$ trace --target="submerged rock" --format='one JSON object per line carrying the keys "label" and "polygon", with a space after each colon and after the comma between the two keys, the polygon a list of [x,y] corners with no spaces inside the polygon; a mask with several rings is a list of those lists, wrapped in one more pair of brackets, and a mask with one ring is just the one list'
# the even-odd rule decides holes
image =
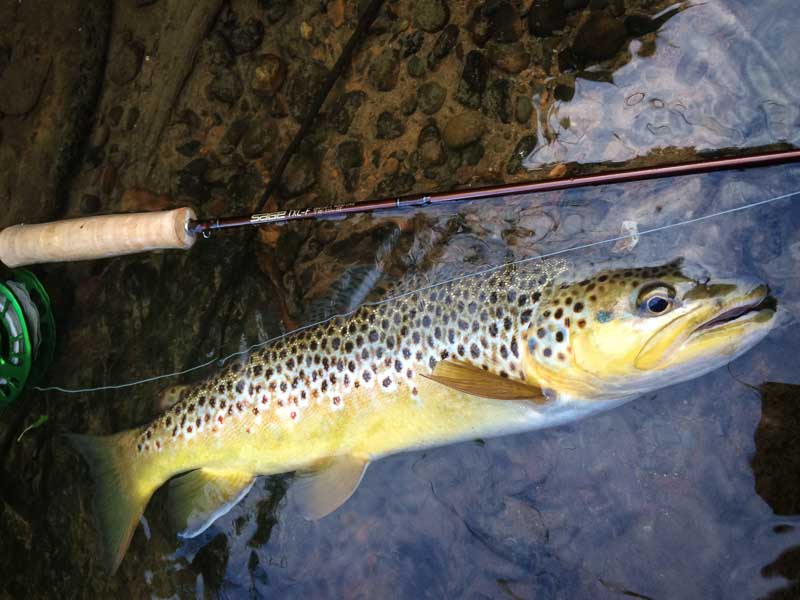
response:
{"label": "submerged rock", "polygon": [[528,28],[531,35],[543,37],[550,36],[556,31],[562,29],[566,23],[566,12],[564,4],[564,0],[535,0],[528,13]]}
{"label": "submerged rock", "polygon": [[251,88],[257,95],[264,96],[271,96],[278,92],[282,87],[286,77],[287,69],[286,63],[279,57],[273,54],[264,54],[259,58],[251,78]]}
{"label": "submerged rock", "polygon": [[286,89],[289,113],[296,121],[301,122],[306,116],[312,105],[328,74],[328,70],[322,63],[315,61],[308,61],[298,65],[290,75]]}
{"label": "submerged rock", "polygon": [[523,124],[529,121],[533,111],[533,106],[531,100],[526,96],[521,95],[517,97],[515,104],[515,117],[518,122]]}
{"label": "submerged rock", "polygon": [[431,115],[439,111],[445,102],[447,94],[447,89],[434,81],[429,81],[420,86],[417,93],[418,103],[419,108],[423,113]]}
{"label": "submerged rock", "polygon": [[487,60],[483,53],[473,50],[467,54],[461,77],[456,94],[456,98],[461,104],[470,108],[480,108],[482,97],[486,87],[489,71],[489,65]]}
{"label": "submerged rock", "polygon": [[379,197],[384,197],[408,193],[413,187],[416,182],[414,174],[406,172],[402,172],[390,175],[379,182],[375,189],[375,195]]}
{"label": "submerged rock", "polygon": [[293,156],[288,165],[281,179],[279,188],[282,196],[285,198],[290,198],[298,196],[310,190],[317,182],[319,166],[317,160],[312,156],[306,153],[298,153]]}
{"label": "submerged rock", "polygon": [[488,116],[496,118],[504,123],[509,123],[511,119],[512,108],[510,91],[511,85],[508,79],[499,79],[492,82],[489,86],[483,98],[482,104],[483,110]]}
{"label": "submerged rock", "polygon": [[525,158],[536,148],[537,140],[537,136],[530,134],[522,137],[517,144],[507,164],[507,173],[513,175],[519,172],[522,167],[522,164]]}
{"label": "submerged rock", "polygon": [[446,125],[443,132],[443,138],[448,147],[455,149],[462,148],[480,139],[485,131],[485,124],[482,116],[473,112],[463,112],[450,120]]}
{"label": "submerged rock", "polygon": [[215,99],[230,105],[235,104],[241,96],[243,92],[243,83],[235,67],[216,67],[212,70],[213,76],[208,90],[211,97]]}
{"label": "submerged rock", "polygon": [[626,38],[626,30],[624,25],[616,19],[607,15],[602,14],[587,20],[578,30],[571,49],[575,55],[583,59],[599,61],[612,58],[620,49]]}
{"label": "submerged rock", "polygon": [[404,132],[405,128],[401,120],[388,111],[382,111],[377,119],[376,130],[376,139],[393,139],[401,136]]}
{"label": "submerged rock", "polygon": [[345,93],[332,103],[330,113],[330,121],[334,129],[339,133],[343,135],[347,133],[354,117],[357,112],[366,100],[367,96],[364,92],[358,90]]}
{"label": "submerged rock", "polygon": [[361,142],[354,140],[347,140],[340,143],[337,147],[334,162],[342,175],[345,189],[349,192],[353,192],[357,188],[360,175],[361,168],[364,162],[363,153],[364,151]]}
{"label": "submerged rock", "polygon": [[450,17],[450,10],[446,0],[427,0],[414,3],[414,21],[417,27],[425,32],[432,33],[439,31],[446,25]]}
{"label": "submerged rock", "polygon": [[516,74],[527,68],[530,64],[531,58],[530,54],[523,43],[519,42],[512,44],[500,44],[492,42],[487,45],[488,58],[494,66],[503,71],[510,74]]}
{"label": "submerged rock", "polygon": [[371,63],[368,70],[368,79],[373,88],[379,91],[390,91],[397,85],[400,63],[400,56],[397,50],[390,48],[385,48]]}
{"label": "submerged rock", "polygon": [[459,27],[453,24],[448,24],[437,38],[432,48],[427,57],[427,64],[429,69],[434,70],[442,60],[450,54],[458,39],[459,31]]}
{"label": "submerged rock", "polygon": [[232,32],[228,35],[228,41],[233,51],[237,54],[242,54],[253,51],[261,45],[264,35],[264,25],[260,20],[253,18],[249,18],[246,22],[234,28]]}

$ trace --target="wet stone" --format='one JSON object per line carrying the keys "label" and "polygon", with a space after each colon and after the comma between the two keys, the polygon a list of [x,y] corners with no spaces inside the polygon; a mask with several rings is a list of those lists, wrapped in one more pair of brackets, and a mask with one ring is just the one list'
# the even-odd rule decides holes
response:
{"label": "wet stone", "polygon": [[399,108],[401,112],[404,116],[409,116],[413,114],[416,110],[418,105],[418,101],[416,95],[407,95],[402,101]]}
{"label": "wet stone", "polygon": [[428,0],[414,3],[414,22],[417,27],[425,32],[432,33],[440,31],[447,23],[450,17],[450,10],[446,0]]}
{"label": "wet stone", "polygon": [[523,43],[519,42],[512,44],[501,44],[490,42],[487,46],[487,51],[488,57],[491,63],[500,70],[510,74],[516,74],[527,68],[530,64],[531,58],[530,54]]}
{"label": "wet stone", "polygon": [[482,97],[486,87],[489,70],[489,65],[487,60],[483,53],[473,50],[468,53],[466,57],[465,63],[459,83],[456,95],[456,99],[463,105],[468,107],[477,109],[481,106]]}
{"label": "wet stone", "polygon": [[183,170],[186,172],[201,178],[205,175],[209,167],[209,163],[208,159],[204,158],[196,158],[188,163]]}
{"label": "wet stone", "polygon": [[482,159],[485,153],[485,147],[478,141],[468,145],[461,151],[464,162],[471,166],[477,165]]}
{"label": "wet stone", "polygon": [[234,56],[233,51],[227,39],[218,32],[214,31],[203,43],[202,49],[205,61],[209,63],[212,67],[216,66],[218,67],[231,65],[234,61]]}
{"label": "wet stone", "polygon": [[511,105],[510,82],[506,79],[499,79],[492,82],[489,86],[484,96],[482,105],[484,113],[491,117],[499,120],[504,123],[509,123],[511,120],[512,109]]}
{"label": "wet stone", "polygon": [[528,13],[528,28],[531,35],[543,37],[550,36],[555,32],[562,29],[565,25],[566,21],[566,13],[564,0],[535,0]]}
{"label": "wet stone", "polygon": [[581,59],[598,61],[612,58],[621,47],[626,38],[626,30],[624,25],[616,19],[604,14],[600,14],[588,20],[578,29],[572,47],[572,52]]}
{"label": "wet stone", "polygon": [[246,132],[250,127],[249,121],[242,119],[237,119],[229,125],[219,142],[217,149],[219,153],[225,155],[230,154],[235,151]]}
{"label": "wet stone", "polygon": [[269,146],[272,140],[272,137],[264,124],[258,122],[248,129],[241,141],[241,146],[242,154],[247,158],[253,159],[260,158]]}
{"label": "wet stone", "polygon": [[416,31],[403,36],[399,39],[401,57],[406,58],[418,52],[422,47],[424,40],[424,33],[421,31]]}
{"label": "wet stone", "polygon": [[363,146],[360,141],[352,140],[346,140],[337,146],[336,153],[334,161],[344,180],[345,191],[352,192],[357,189],[360,176],[360,170],[364,162],[363,153]]}
{"label": "wet stone", "polygon": [[404,132],[405,128],[401,120],[388,111],[383,111],[379,116],[377,120],[376,131],[376,139],[393,139],[401,136]]}
{"label": "wet stone", "polygon": [[487,2],[484,9],[488,18],[488,31],[489,39],[501,43],[509,43],[517,41],[520,37],[522,33],[522,26],[519,13],[516,7],[513,3],[507,1],[495,2]]}
{"label": "wet stone", "polygon": [[270,23],[274,24],[281,20],[286,14],[290,5],[291,5],[293,0],[259,0],[259,4],[265,9],[265,16]]}
{"label": "wet stone", "polygon": [[332,104],[330,112],[330,122],[334,129],[339,133],[343,135],[347,133],[354,117],[357,112],[366,100],[366,94],[361,91],[354,91],[345,93],[341,96]]}
{"label": "wet stone", "polygon": [[289,76],[286,90],[289,113],[297,122],[301,122],[306,117],[314,102],[316,95],[321,88],[328,74],[328,70],[323,64],[316,61],[309,61],[299,64]]}
{"label": "wet stone", "polygon": [[414,78],[420,78],[424,76],[426,72],[426,68],[425,64],[422,59],[416,56],[412,56],[407,65],[407,70],[409,75]]}
{"label": "wet stone", "polygon": [[419,109],[424,113],[430,115],[434,114],[440,110],[446,99],[447,93],[446,88],[434,81],[429,81],[420,86],[417,93],[418,103]]}
{"label": "wet stone", "polygon": [[182,171],[177,174],[176,187],[177,195],[191,198],[193,200],[200,203],[204,203],[210,199],[210,192],[200,176],[186,171]]}
{"label": "wet stone", "polygon": [[518,122],[523,124],[528,122],[530,120],[533,110],[533,106],[531,100],[526,96],[521,95],[516,98],[515,107],[515,118]]}
{"label": "wet stone", "polygon": [[200,142],[196,140],[191,140],[180,145],[175,150],[180,154],[184,156],[189,157],[195,156],[202,146]]}
{"label": "wet stone", "polygon": [[379,197],[383,197],[406,193],[412,190],[416,180],[413,174],[406,172],[402,172],[390,175],[379,182],[375,189],[375,194]]}
{"label": "wet stone", "polygon": [[517,173],[521,170],[523,161],[535,149],[537,141],[537,135],[526,135],[520,139],[515,148],[507,165],[507,173],[513,175]]}
{"label": "wet stone", "polygon": [[264,25],[260,20],[253,18],[249,18],[246,22],[234,28],[228,37],[228,41],[234,53],[239,54],[244,54],[252,51],[256,49],[261,45],[264,35]]}
{"label": "wet stone", "polygon": [[452,118],[445,127],[443,133],[443,138],[448,147],[455,149],[462,148],[480,139],[485,131],[484,119],[481,115],[471,112],[464,112]]}
{"label": "wet stone", "polygon": [[220,588],[224,580],[230,553],[228,543],[227,537],[223,532],[216,536],[205,546],[198,551],[191,563],[193,568],[203,574],[203,580],[210,588],[215,590]]}
{"label": "wet stone", "polygon": [[558,83],[554,89],[554,96],[556,100],[563,101],[567,102],[572,100],[575,94],[575,88],[574,83]]}
{"label": "wet stone", "polygon": [[260,57],[252,75],[250,84],[252,89],[257,95],[264,96],[269,96],[273,95],[280,90],[286,78],[287,68],[286,63],[279,57],[272,54],[265,54]]}
{"label": "wet stone", "polygon": [[441,61],[448,56],[456,44],[459,33],[459,27],[453,24],[448,24],[439,35],[427,57],[427,64],[429,69],[435,70]]}
{"label": "wet stone", "polygon": [[209,93],[211,97],[227,104],[234,104],[241,96],[243,92],[243,85],[238,73],[234,67],[215,67],[212,71],[213,77],[209,87]]}
{"label": "wet stone", "polygon": [[385,48],[378,56],[374,58],[368,69],[368,79],[373,88],[379,91],[390,91],[397,85],[400,63],[400,56],[396,49],[389,48]]}
{"label": "wet stone", "polygon": [[110,59],[109,73],[109,77],[116,85],[123,85],[132,81],[138,74],[140,70],[144,55],[144,50],[142,46],[136,42],[132,41],[128,41],[120,46]]}
{"label": "wet stone", "polygon": [[317,181],[318,173],[318,165],[316,160],[311,155],[300,153],[302,154],[295,154],[289,162],[281,180],[279,186],[281,194],[284,198],[290,198],[298,196],[306,192],[312,188]]}

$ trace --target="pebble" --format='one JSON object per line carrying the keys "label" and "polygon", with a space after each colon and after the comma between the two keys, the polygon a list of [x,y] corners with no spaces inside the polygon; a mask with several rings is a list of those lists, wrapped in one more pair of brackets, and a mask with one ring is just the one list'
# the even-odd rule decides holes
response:
{"label": "pebble", "polygon": [[473,166],[477,165],[482,159],[485,153],[485,149],[482,143],[477,141],[468,145],[462,149],[462,155],[463,159],[468,165]]}
{"label": "pebble", "polygon": [[235,119],[228,127],[220,140],[217,149],[219,153],[225,155],[233,153],[236,149],[247,131],[251,125],[249,121],[245,119]]}
{"label": "pebble", "polygon": [[418,101],[416,95],[408,95],[401,101],[400,108],[401,113],[405,116],[409,116],[413,114],[416,110],[418,105]]}
{"label": "pebble", "polygon": [[624,24],[614,18],[603,14],[588,19],[577,31],[572,47],[573,53],[579,57],[588,60],[600,61],[612,58],[620,48],[626,39],[626,30]]}
{"label": "pebble", "polygon": [[425,64],[422,59],[416,56],[412,56],[407,65],[407,71],[409,75],[414,78],[420,78],[424,76],[426,72],[426,68]]}
{"label": "pebble", "polygon": [[517,41],[522,36],[522,24],[519,13],[516,7],[512,2],[504,1],[487,2],[485,10],[488,18],[488,29],[489,39],[502,43],[509,43]]}
{"label": "pebble", "polygon": [[357,189],[360,176],[360,169],[364,162],[363,152],[364,152],[361,142],[354,140],[347,140],[340,143],[337,147],[334,161],[337,167],[343,176],[345,189],[349,192],[353,192]]}
{"label": "pebble", "polygon": [[429,69],[435,70],[441,61],[450,54],[458,39],[460,28],[453,24],[448,24],[439,35],[427,57],[427,64]]}
{"label": "pebble", "polygon": [[484,119],[479,114],[472,112],[464,112],[450,119],[445,127],[443,133],[443,138],[448,147],[455,149],[462,148],[480,139],[485,131]]}
{"label": "pebble", "polygon": [[425,32],[432,33],[440,31],[448,22],[450,17],[450,10],[446,0],[425,0],[414,3],[414,21],[417,27]]}
{"label": "pebble", "polygon": [[368,72],[368,80],[374,89],[385,92],[391,90],[397,85],[400,63],[400,55],[398,51],[392,48],[384,48],[378,56],[374,58],[369,67]]}
{"label": "pebble", "polygon": [[176,151],[180,154],[186,157],[190,157],[195,156],[201,147],[201,143],[196,140],[190,140],[176,147]]}
{"label": "pebble", "polygon": [[522,167],[523,160],[535,149],[537,142],[537,135],[526,135],[521,138],[517,144],[507,164],[507,173],[513,175],[519,172]]}
{"label": "pebble", "polygon": [[144,49],[139,43],[132,41],[127,41],[119,46],[117,50],[110,58],[109,73],[109,77],[111,81],[118,85],[123,85],[132,81],[138,74],[140,70],[144,55]]}
{"label": "pebble", "polygon": [[243,92],[243,85],[238,73],[234,67],[212,67],[212,79],[209,88],[210,97],[230,105],[234,104],[241,96]]}
{"label": "pebble", "polygon": [[484,113],[505,123],[509,123],[511,120],[512,109],[511,105],[510,82],[506,79],[498,79],[491,82],[483,98],[482,105]]}
{"label": "pebble", "polygon": [[261,45],[264,35],[264,26],[262,22],[255,18],[249,18],[245,23],[233,29],[228,37],[228,41],[232,49],[235,54],[244,54],[252,51],[256,49]]}
{"label": "pebble", "polygon": [[489,71],[489,64],[484,54],[476,50],[472,50],[467,54],[464,67],[462,73],[457,89],[456,98],[461,104],[470,108],[480,108],[482,97],[486,87]]}
{"label": "pebble", "polygon": [[528,13],[528,28],[531,35],[542,37],[552,36],[555,31],[561,30],[565,26],[566,22],[565,4],[564,0],[536,0],[531,7]]}
{"label": "pebble", "polygon": [[292,198],[300,195],[308,191],[316,184],[318,167],[314,158],[307,154],[299,153],[292,157],[280,181],[279,189],[283,198]]}
{"label": "pebble", "polygon": [[405,126],[401,120],[388,111],[382,111],[378,117],[376,125],[376,139],[394,139],[399,137],[405,132]]}
{"label": "pebble", "polygon": [[446,153],[441,141],[441,135],[439,129],[435,124],[431,123],[422,128],[418,137],[418,144],[419,162],[423,168],[429,168],[439,166],[445,163],[447,159]]}
{"label": "pebble", "polygon": [[319,90],[322,86],[329,70],[321,63],[316,61],[307,61],[298,65],[290,75],[286,85],[286,91],[289,114],[298,122],[302,122],[310,109]]}
{"label": "pebble", "polygon": [[517,97],[515,104],[515,117],[518,123],[525,124],[530,120],[533,110],[533,106],[531,100],[526,96],[521,95]]}
{"label": "pebble", "polygon": [[417,92],[418,105],[420,110],[424,113],[430,115],[434,114],[440,110],[446,100],[447,92],[446,88],[434,81],[430,81],[421,85]]}
{"label": "pebble", "polygon": [[367,96],[364,92],[356,90],[342,94],[332,105],[330,111],[330,120],[331,124],[336,131],[343,135],[347,133],[357,112],[364,103]]}
{"label": "pebble", "polygon": [[273,54],[264,54],[258,58],[251,80],[251,88],[257,95],[264,96],[272,96],[280,90],[284,83],[287,72],[287,67],[285,62],[279,57]]}
{"label": "pebble", "polygon": [[266,127],[258,120],[253,126],[249,127],[241,141],[242,154],[247,158],[253,159],[260,158],[269,146],[272,141],[272,137]]}
{"label": "pebble", "polygon": [[407,172],[400,172],[392,174],[380,181],[376,187],[374,192],[377,197],[386,197],[410,192],[416,182],[414,175]]}
{"label": "pebble", "polygon": [[523,43],[519,42],[511,44],[499,44],[491,41],[487,46],[487,51],[488,57],[492,64],[500,70],[510,74],[517,74],[530,66],[531,56]]}
{"label": "pebble", "polygon": [[422,47],[424,40],[424,33],[421,31],[415,31],[401,37],[399,41],[402,58],[406,58],[418,52]]}

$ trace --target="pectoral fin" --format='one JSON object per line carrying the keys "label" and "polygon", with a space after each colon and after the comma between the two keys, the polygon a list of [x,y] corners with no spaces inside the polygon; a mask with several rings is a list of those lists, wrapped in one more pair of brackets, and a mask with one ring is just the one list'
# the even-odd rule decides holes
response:
{"label": "pectoral fin", "polygon": [[170,482],[169,493],[170,515],[180,537],[187,538],[196,537],[206,530],[214,521],[228,512],[244,497],[251,488],[255,479],[254,474],[236,471],[225,471],[205,469],[199,469],[176,478]]}
{"label": "pectoral fin", "polygon": [[292,489],[292,494],[297,500],[300,510],[305,518],[312,520],[319,519],[333,512],[340,506],[354,493],[360,482],[369,463],[365,460],[350,456],[339,456],[323,463],[319,468],[297,473]]}
{"label": "pectoral fin", "polygon": [[528,401],[537,404],[543,404],[549,402],[539,387],[532,386],[520,381],[502,377],[466,363],[447,360],[438,363],[432,374],[425,377],[442,385],[467,394],[495,400],[507,400]]}

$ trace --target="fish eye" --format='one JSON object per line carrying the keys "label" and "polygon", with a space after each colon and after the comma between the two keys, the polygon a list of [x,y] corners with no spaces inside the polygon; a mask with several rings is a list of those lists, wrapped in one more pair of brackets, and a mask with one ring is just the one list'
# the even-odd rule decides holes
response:
{"label": "fish eye", "polygon": [[674,304],[675,292],[673,288],[662,284],[654,286],[649,286],[641,291],[639,295],[638,305],[643,314],[653,316],[657,316],[670,310]]}

